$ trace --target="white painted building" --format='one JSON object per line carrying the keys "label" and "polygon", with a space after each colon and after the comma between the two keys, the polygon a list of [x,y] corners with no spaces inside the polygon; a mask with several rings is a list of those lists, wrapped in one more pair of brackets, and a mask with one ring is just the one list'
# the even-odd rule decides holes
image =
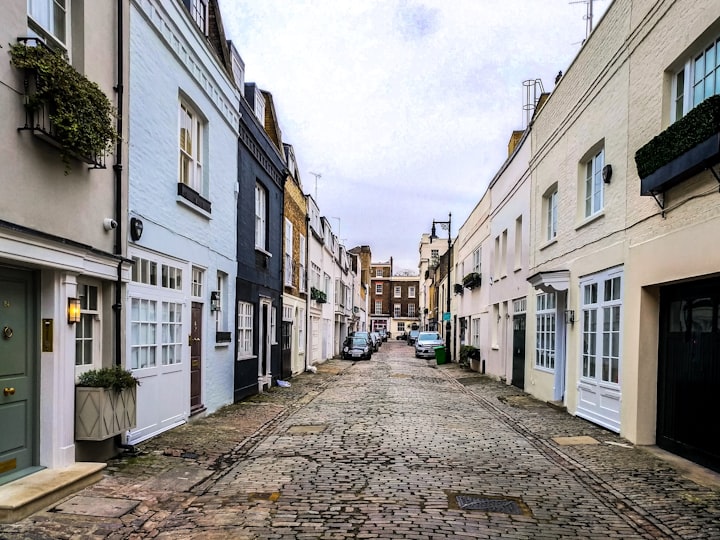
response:
{"label": "white painted building", "polygon": [[132,0],[130,13],[129,84],[130,101],[129,204],[131,243],[127,254],[134,262],[127,300],[127,365],[139,379],[137,427],[129,433],[128,440],[136,443],[188,420],[191,415],[212,411],[233,401],[233,342],[236,263],[237,154],[239,94],[233,82],[228,47],[222,38],[214,47],[209,36],[222,32],[222,28],[209,28],[220,19],[207,12],[217,4],[201,4],[191,13],[182,2],[162,2],[155,0]]}

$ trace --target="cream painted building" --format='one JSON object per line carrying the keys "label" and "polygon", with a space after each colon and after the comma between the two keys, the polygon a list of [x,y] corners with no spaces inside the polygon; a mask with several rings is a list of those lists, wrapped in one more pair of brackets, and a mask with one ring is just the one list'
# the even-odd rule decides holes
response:
{"label": "cream painted building", "polygon": [[[701,420],[713,407],[712,398],[720,388],[720,281],[720,250],[717,245],[720,217],[718,198],[718,144],[696,164],[665,167],[640,179],[634,153],[720,89],[713,84],[720,76],[720,4],[714,0],[615,0],[534,120],[532,131],[532,201],[529,281],[535,289],[528,297],[526,390],[543,400],[564,402],[569,412],[616,431],[636,444],[655,444],[718,468],[720,461],[718,425]],[[683,120],[692,132],[700,124],[691,114]],[[697,143],[692,148],[696,154],[704,148]]]}

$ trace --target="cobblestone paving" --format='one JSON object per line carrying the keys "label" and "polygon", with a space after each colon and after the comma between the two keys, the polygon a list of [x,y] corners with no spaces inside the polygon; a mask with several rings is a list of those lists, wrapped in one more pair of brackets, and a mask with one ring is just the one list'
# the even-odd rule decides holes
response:
{"label": "cobblestone paving", "polygon": [[[532,399],[520,391],[453,364],[440,366],[412,357],[412,349],[399,342],[388,342],[367,362],[331,361],[319,367],[318,374],[304,374],[291,380],[291,388],[278,388],[162,435],[140,446],[141,454],[112,461],[103,480],[72,497],[128,499],[139,503],[120,518],[73,514],[56,505],[14,525],[0,525],[0,537],[11,540],[51,538],[305,539],[426,539],[439,538],[581,539],[720,539],[720,489],[692,482],[666,462],[605,430]],[[552,439],[563,436],[592,436],[600,444],[561,446]],[[485,505],[485,511],[462,507],[467,499]]]}

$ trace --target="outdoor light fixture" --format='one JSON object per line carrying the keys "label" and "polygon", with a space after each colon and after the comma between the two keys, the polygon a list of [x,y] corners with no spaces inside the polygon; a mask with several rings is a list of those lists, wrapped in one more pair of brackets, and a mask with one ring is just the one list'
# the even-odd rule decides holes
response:
{"label": "outdoor light fixture", "polygon": [[450,316],[451,266],[451,213],[449,213],[448,221],[441,221],[433,220],[431,230],[430,239],[430,243],[432,243],[433,239],[437,239],[436,230],[436,225],[440,225],[442,229],[447,229],[448,233],[447,270],[446,311],[448,319],[446,321],[446,350],[447,360],[451,362],[451,325]]}
{"label": "outdoor light fixture", "polygon": [[221,310],[221,295],[220,291],[211,291],[210,302],[210,311],[216,312]]}
{"label": "outdoor light fixture", "polygon": [[574,310],[566,310],[565,313],[566,323],[571,325],[574,324],[575,320],[575,314]]}
{"label": "outdoor light fixture", "polygon": [[79,298],[69,297],[68,300],[67,312],[68,324],[74,324],[80,322],[81,318],[81,307]]}

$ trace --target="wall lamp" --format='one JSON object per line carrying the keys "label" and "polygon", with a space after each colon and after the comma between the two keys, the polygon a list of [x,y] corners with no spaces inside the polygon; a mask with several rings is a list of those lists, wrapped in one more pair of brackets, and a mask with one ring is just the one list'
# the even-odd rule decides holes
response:
{"label": "wall lamp", "polygon": [[68,324],[74,324],[80,322],[81,318],[81,306],[79,298],[69,297],[68,299],[67,314]]}
{"label": "wall lamp", "polygon": [[566,309],[565,314],[566,323],[571,325],[575,323],[575,314],[574,310],[567,310]]}
{"label": "wall lamp", "polygon": [[221,310],[221,295],[220,291],[211,291],[210,302],[210,309],[213,313]]}

